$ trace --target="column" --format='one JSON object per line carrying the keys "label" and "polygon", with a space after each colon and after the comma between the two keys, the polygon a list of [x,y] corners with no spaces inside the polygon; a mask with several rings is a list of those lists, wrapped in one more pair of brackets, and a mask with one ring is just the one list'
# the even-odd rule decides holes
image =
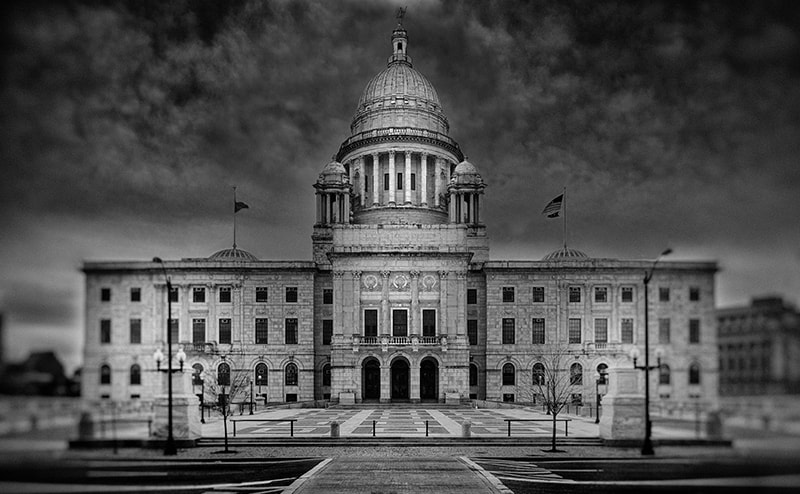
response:
{"label": "column", "polygon": [[440,204],[440,196],[442,191],[441,174],[441,166],[443,160],[439,157],[435,157],[434,176],[435,189],[434,200],[434,206],[439,208]]}
{"label": "column", "polygon": [[356,165],[360,171],[361,180],[359,186],[360,186],[360,190],[361,206],[364,207],[366,203],[366,180],[367,182],[366,170],[364,164],[364,160],[363,156],[359,156],[355,161]]}
{"label": "column", "polygon": [[380,171],[379,166],[379,155],[376,153],[372,154],[373,164],[373,206],[378,206],[379,204]]}
{"label": "column", "polygon": [[382,281],[381,311],[381,330],[378,335],[391,335],[392,333],[390,322],[389,303],[388,299],[389,295],[389,281],[390,271],[381,271]]}
{"label": "column", "polygon": [[208,316],[206,322],[206,332],[205,341],[219,341],[218,334],[218,328],[216,323],[217,289],[216,285],[210,283],[207,284],[208,290]]}
{"label": "column", "polygon": [[341,199],[343,203],[343,214],[342,223],[346,224],[350,223],[350,197],[349,193],[345,192],[341,195]]}
{"label": "column", "polygon": [[420,176],[421,174],[420,183],[420,206],[427,206],[427,157],[428,157],[427,153],[422,153],[421,157]]}
{"label": "column", "polygon": [[412,281],[411,288],[411,329],[410,334],[422,335],[422,330],[420,322],[419,297],[419,271],[410,271]]}
{"label": "column", "polygon": [[353,334],[363,334],[363,325],[361,319],[361,313],[362,315],[361,306],[360,293],[361,289],[360,285],[361,275],[360,271],[352,271],[353,287],[353,305],[352,303],[353,314],[352,318],[353,322]]}
{"label": "column", "polygon": [[395,151],[389,151],[389,186],[388,205],[393,206],[395,205],[396,178],[395,171]]}
{"label": "column", "polygon": [[479,199],[480,195],[479,193],[475,193],[474,195],[473,193],[474,212],[473,217],[473,223],[478,224],[480,223],[479,212]]}
{"label": "column", "polygon": [[336,271],[333,274],[333,294],[334,298],[333,311],[333,329],[334,335],[343,335],[344,333],[343,306],[344,308],[343,299],[344,292],[343,273],[344,272]]}
{"label": "column", "polygon": [[440,321],[439,328],[440,334],[446,335],[448,334],[447,321],[447,279],[448,271],[440,271],[440,292],[439,323]]}
{"label": "column", "polygon": [[460,337],[466,334],[466,308],[465,299],[467,282],[466,284],[467,273],[461,271],[457,273],[457,303],[458,311],[456,332]]}
{"label": "column", "polygon": [[409,205],[411,204],[411,175],[412,171],[411,160],[411,152],[406,150],[405,155],[405,168],[404,185],[405,193],[404,204]]}

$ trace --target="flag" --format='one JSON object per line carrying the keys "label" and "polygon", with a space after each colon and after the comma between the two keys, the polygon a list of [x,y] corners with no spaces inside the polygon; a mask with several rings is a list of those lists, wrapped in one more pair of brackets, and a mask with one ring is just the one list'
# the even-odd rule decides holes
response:
{"label": "flag", "polygon": [[549,202],[541,213],[549,218],[553,218],[558,217],[560,213],[563,200],[563,193]]}
{"label": "flag", "polygon": [[249,208],[249,207],[246,203],[238,201],[236,201],[234,211],[235,213],[242,209]]}

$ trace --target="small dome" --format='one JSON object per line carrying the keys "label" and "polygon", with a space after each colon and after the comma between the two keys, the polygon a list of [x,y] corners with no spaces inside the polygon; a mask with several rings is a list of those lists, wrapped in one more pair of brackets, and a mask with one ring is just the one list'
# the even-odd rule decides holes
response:
{"label": "small dome", "polygon": [[333,160],[327,164],[320,173],[318,182],[323,183],[339,183],[348,181],[347,175],[347,171],[344,165],[334,160]]}
{"label": "small dome", "polygon": [[225,262],[236,261],[240,262],[253,261],[258,261],[258,259],[252,254],[244,250],[236,248],[230,248],[221,250],[211,255],[208,259],[210,261],[218,261]]}
{"label": "small dome", "polygon": [[457,165],[454,171],[455,174],[478,174],[477,170],[474,165],[465,159],[465,160]]}
{"label": "small dome", "polygon": [[583,252],[578,250],[565,247],[559,249],[546,255],[542,260],[545,261],[554,261],[577,260],[584,260],[589,259],[589,256]]}
{"label": "small dome", "polygon": [[478,185],[483,183],[481,175],[478,172],[475,166],[465,159],[465,160],[458,164],[454,169],[451,180],[455,184],[465,184]]}

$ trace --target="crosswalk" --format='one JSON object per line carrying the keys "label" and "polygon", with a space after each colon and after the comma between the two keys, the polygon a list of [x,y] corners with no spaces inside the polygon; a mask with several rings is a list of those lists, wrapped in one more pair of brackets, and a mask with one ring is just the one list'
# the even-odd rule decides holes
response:
{"label": "crosswalk", "polygon": [[509,460],[498,458],[491,458],[480,457],[472,459],[475,463],[501,481],[509,480],[526,482],[541,481],[552,481],[571,482],[559,475],[554,473],[546,468],[542,468],[532,461],[520,460],[521,459]]}

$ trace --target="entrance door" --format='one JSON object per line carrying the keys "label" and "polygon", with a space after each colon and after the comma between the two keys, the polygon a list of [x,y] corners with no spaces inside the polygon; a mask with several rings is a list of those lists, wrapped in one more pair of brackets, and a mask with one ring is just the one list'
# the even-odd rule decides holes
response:
{"label": "entrance door", "polygon": [[420,396],[421,400],[430,401],[438,401],[438,365],[436,361],[430,358],[427,358],[422,361],[420,369]]}
{"label": "entrance door", "polygon": [[397,358],[391,365],[391,399],[394,401],[398,401],[409,400],[409,364],[404,358]]}
{"label": "entrance door", "polygon": [[378,401],[380,398],[380,365],[378,361],[374,359],[369,359],[363,365],[363,382],[362,399],[365,401]]}

